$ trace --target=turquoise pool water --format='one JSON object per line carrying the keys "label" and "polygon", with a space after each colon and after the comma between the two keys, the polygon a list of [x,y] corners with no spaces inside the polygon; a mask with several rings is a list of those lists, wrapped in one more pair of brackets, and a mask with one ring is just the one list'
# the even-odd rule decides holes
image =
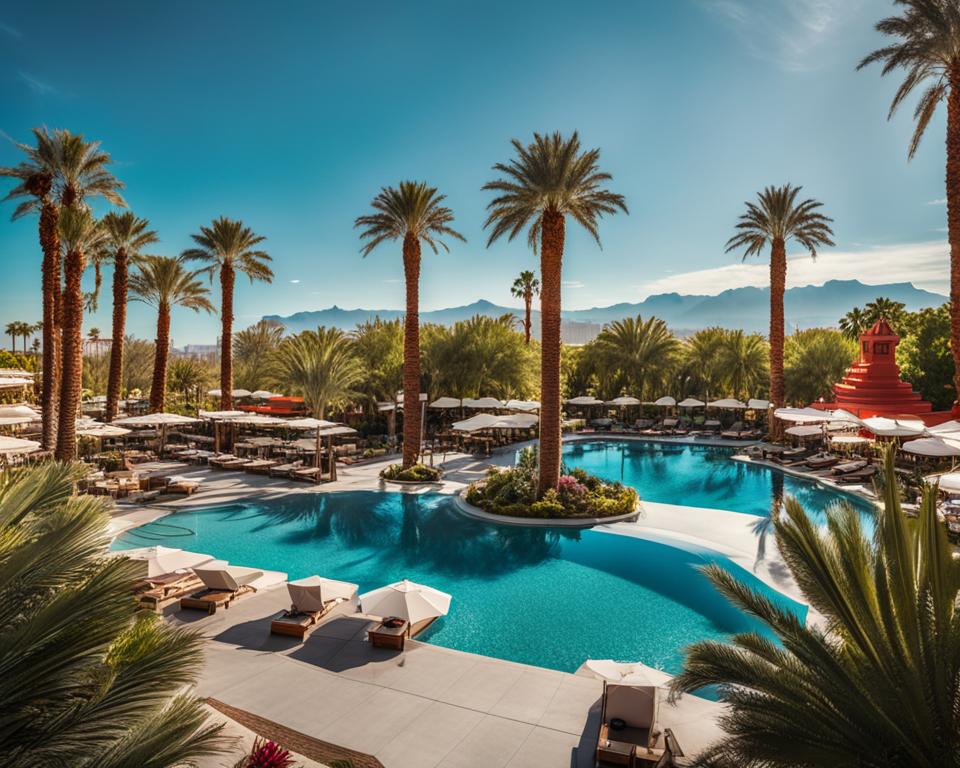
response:
{"label": "turquoise pool water", "polygon": [[730,448],[649,441],[585,440],[564,444],[563,460],[567,467],[580,467],[604,479],[622,482],[637,489],[642,499],[657,502],[727,510],[768,517],[775,499],[787,495],[796,497],[810,516],[823,521],[826,507],[840,500],[847,500],[856,507],[872,531],[874,506],[861,498],[828,488],[817,482],[789,475],[777,470],[729,459],[736,451]]}
{"label": "turquoise pool water", "polygon": [[806,609],[769,589],[743,569],[712,553],[678,548],[662,543],[595,531],[523,528],[483,523],[460,515],[449,496],[356,491],[297,495],[286,498],[179,512],[125,534],[113,544],[116,549],[162,544],[208,553],[238,564],[288,572],[291,579],[317,574],[358,583],[362,592],[407,577],[453,594],[451,614],[436,623],[423,638],[442,646],[572,672],[588,657],[637,660],[675,674],[682,666],[682,648],[691,643],[760,627],[725,603],[696,567],[717,561],[801,616]]}

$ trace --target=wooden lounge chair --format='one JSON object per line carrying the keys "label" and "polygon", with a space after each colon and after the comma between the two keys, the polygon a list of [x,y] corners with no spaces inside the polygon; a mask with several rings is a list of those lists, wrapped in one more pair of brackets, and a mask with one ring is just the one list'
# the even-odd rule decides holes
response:
{"label": "wooden lounge chair", "polygon": [[270,467],[268,470],[268,474],[272,477],[290,477],[290,472],[303,466],[303,461],[297,461],[295,462],[285,463]]}
{"label": "wooden lounge chair", "polygon": [[173,573],[151,578],[145,578],[134,587],[134,593],[138,608],[153,611],[158,611],[168,604],[176,600],[189,595],[203,586],[203,582],[191,571]]}
{"label": "wooden lounge chair", "polygon": [[264,575],[262,571],[230,565],[225,560],[208,562],[192,570],[202,582],[205,588],[180,599],[180,609],[206,610],[209,614],[215,613],[219,606],[228,609],[232,602],[246,594],[257,591],[250,583]]}
{"label": "wooden lounge chair", "polygon": [[321,476],[322,472],[321,468],[317,467],[303,467],[292,470],[289,475],[291,479],[309,482],[318,482]]}
{"label": "wooden lounge chair", "polygon": [[279,462],[272,460],[259,459],[248,463],[243,467],[244,471],[256,474],[262,474],[267,475],[272,467],[277,466]]}
{"label": "wooden lounge chair", "polygon": [[659,760],[664,751],[654,747],[659,736],[658,722],[660,689],[655,686],[641,686],[617,685],[604,682],[600,721],[595,760],[596,765],[619,765],[631,767],[646,764],[652,766]]}
{"label": "wooden lounge chair", "polygon": [[252,463],[252,460],[243,458],[236,458],[236,459],[225,461],[219,464],[220,468],[226,471],[239,471],[243,469],[248,465]]}
{"label": "wooden lounge chair", "polygon": [[232,454],[222,454],[208,457],[208,464],[213,467],[222,468],[223,464],[231,461],[235,461],[237,457]]}
{"label": "wooden lounge chair", "polygon": [[202,479],[193,479],[185,477],[176,476],[170,478],[165,488],[166,493],[179,494],[190,496],[199,489],[202,483]]}
{"label": "wooden lounge chair", "polygon": [[878,474],[879,468],[875,465],[869,464],[859,470],[843,474],[836,478],[836,482],[842,484],[859,484],[869,482],[874,476]]}
{"label": "wooden lounge chair", "polygon": [[742,421],[737,421],[726,430],[722,431],[719,435],[723,438],[732,439],[741,439],[741,434],[747,429],[745,425]]}
{"label": "wooden lounge chair", "polygon": [[704,421],[702,428],[704,431],[717,433],[721,430],[721,421],[714,419],[709,419]]}
{"label": "wooden lounge chair", "polygon": [[349,603],[355,612],[358,607],[358,584],[324,579],[317,575],[287,583],[291,601],[291,608],[273,619],[271,623],[271,634],[295,637],[301,640],[337,607]]}
{"label": "wooden lounge chair", "polygon": [[831,471],[832,475],[840,476],[861,470],[867,466],[868,462],[865,460],[856,460],[852,461],[841,463],[834,466]]}
{"label": "wooden lounge chair", "polygon": [[783,451],[777,456],[773,457],[774,461],[780,464],[787,465],[793,464],[808,459],[813,453],[809,448],[797,448]]}
{"label": "wooden lounge chair", "polygon": [[820,470],[829,468],[838,464],[841,460],[839,456],[824,453],[822,454],[817,454],[811,457],[805,462],[805,466],[813,470]]}

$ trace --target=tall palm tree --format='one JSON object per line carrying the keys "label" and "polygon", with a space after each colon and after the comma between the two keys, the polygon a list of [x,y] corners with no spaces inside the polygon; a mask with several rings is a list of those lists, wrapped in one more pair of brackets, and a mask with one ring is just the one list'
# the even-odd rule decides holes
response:
{"label": "tall palm tree", "polygon": [[446,197],[424,182],[401,181],[397,188],[386,187],[370,202],[375,213],[359,216],[355,221],[355,228],[361,229],[360,237],[363,242],[361,252],[365,257],[384,241],[401,240],[406,294],[404,337],[403,402],[404,409],[402,467],[407,468],[416,464],[420,452],[421,436],[419,313],[419,282],[421,263],[421,241],[429,245],[434,253],[438,253],[438,247],[449,253],[449,249],[442,238],[446,236],[465,242],[465,238],[450,226],[454,219],[453,211],[441,204]]}
{"label": "tall palm tree", "polygon": [[645,321],[638,315],[613,322],[603,328],[595,342],[598,354],[608,358],[612,368],[620,372],[635,396],[645,399],[654,399],[662,396],[671,371],[672,364],[680,349],[680,345],[663,320],[655,317],[650,317]]}
{"label": "tall palm tree", "polygon": [[238,332],[234,338],[233,347],[233,354],[237,370],[235,381],[239,387],[253,391],[264,388],[268,373],[270,358],[279,345],[283,337],[284,326],[277,321],[262,319],[253,325]]}
{"label": "tall palm tree", "polygon": [[134,298],[157,309],[157,329],[155,342],[153,375],[149,401],[150,412],[160,412],[164,410],[170,340],[170,318],[172,306],[181,306],[198,312],[202,310],[209,312],[214,310],[208,298],[209,291],[199,278],[204,270],[192,272],[186,269],[182,258],[154,256],[142,256],[138,262],[138,270],[129,278],[129,291]]}
{"label": "tall palm tree", "polygon": [[287,391],[302,395],[308,409],[318,418],[324,418],[329,407],[336,408],[344,406],[356,393],[356,388],[364,376],[364,371],[350,337],[339,329],[321,327],[314,331],[306,331],[283,340],[274,355],[274,380]]}
{"label": "tall palm tree", "polygon": [[895,471],[895,445],[886,453],[884,507],[877,512],[873,542],[868,537],[858,512],[848,503],[829,509],[826,528],[812,521],[794,498],[772,519],[778,547],[806,601],[824,620],[810,625],[715,564],[704,569],[713,583],[735,605],[759,619],[777,640],[753,631],[733,636],[729,644],[711,641],[696,643],[688,649],[684,672],[672,681],[676,693],[716,685],[727,708],[720,722],[727,735],[699,757],[702,764],[743,768],[793,768],[797,766],[858,766],[864,768],[939,768],[957,765],[960,743],[957,715],[960,705],[960,567],[952,557],[945,526],[937,520],[936,489],[926,486],[916,521],[908,520],[902,511]]}
{"label": "tall palm tree", "polygon": [[18,205],[12,216],[14,220],[35,211],[39,213],[38,233],[42,254],[42,319],[43,326],[41,407],[42,413],[42,445],[45,450],[53,450],[56,445],[59,386],[59,342],[58,309],[60,302],[61,255],[58,223],[60,210],[54,195],[54,183],[57,176],[58,157],[57,140],[44,128],[33,128],[35,146],[17,143],[17,147],[28,157],[16,166],[0,168],[0,175],[17,179],[19,183],[6,195],[5,200],[27,198]]}
{"label": "tall palm tree", "polygon": [[[829,224],[833,220],[816,211],[823,205],[812,198],[797,202],[797,196],[802,188],[787,184],[780,187],[768,187],[758,194],[758,204],[746,202],[747,211],[740,218],[736,233],[726,243],[726,252],[744,248],[743,258],[761,254],[766,246],[770,245],[770,402],[773,409],[784,405],[783,351],[784,347],[784,299],[787,267],[786,242],[792,239],[801,244],[815,259],[818,246],[834,244],[831,238],[833,234]],[[779,434],[781,422],[773,419],[775,436]]]}
{"label": "tall palm tree", "polygon": [[908,158],[912,159],[927,128],[941,101],[947,101],[946,132],[946,199],[951,281],[950,290],[951,346],[954,365],[954,397],[960,397],[960,13],[954,0],[896,0],[903,8],[900,15],[886,18],[876,24],[876,29],[896,41],[874,51],[860,62],[858,70],[874,63],[883,63],[882,76],[903,69],[904,77],[892,100],[888,115],[889,120],[906,98],[919,86],[925,88],[914,111],[915,128],[908,150]]}
{"label": "tall palm tree", "polygon": [[27,351],[28,341],[34,332],[35,327],[33,323],[21,322],[19,335],[21,336],[23,344],[23,351],[25,355]]}
{"label": "tall palm tree", "polygon": [[81,280],[87,261],[88,254],[98,251],[104,243],[105,233],[101,223],[95,219],[87,207],[63,208],[59,219],[60,237],[64,252],[65,279],[63,293],[61,385],[56,455],[59,460],[66,461],[76,459],[76,421],[79,411],[82,383],[83,360],[82,347],[82,320],[83,306]]}
{"label": "tall palm tree", "polygon": [[879,297],[867,303],[865,307],[867,326],[871,326],[882,318],[886,320],[896,329],[902,320],[905,310],[905,304],[886,297]]}
{"label": "tall palm tree", "polygon": [[845,337],[852,340],[857,341],[862,334],[869,326],[868,319],[869,313],[859,307],[854,307],[839,320],[839,328]]}
{"label": "tall palm tree", "polygon": [[517,155],[507,163],[498,163],[492,168],[503,176],[485,184],[484,189],[498,193],[488,206],[489,214],[484,227],[492,227],[487,246],[505,234],[510,240],[526,228],[529,246],[540,251],[541,307],[541,395],[539,494],[558,486],[560,471],[561,446],[560,329],[562,259],[564,250],[565,218],[569,215],[589,232],[599,244],[598,222],[601,216],[627,210],[624,197],[602,188],[612,177],[598,168],[599,149],[582,151],[578,133],[566,138],[556,131],[551,135],[534,134],[533,142],[525,146],[517,139],[511,141]]}
{"label": "tall palm tree", "polygon": [[11,337],[11,352],[16,353],[16,340],[19,336],[22,323],[19,321],[10,321],[5,327],[4,332]]}
{"label": "tall palm tree", "polygon": [[108,557],[108,508],[104,500],[72,493],[84,470],[72,464],[51,463],[13,470],[0,478],[0,670],[0,752],[3,764],[12,768],[47,766],[166,768],[187,765],[220,752],[229,745],[220,733],[222,726],[209,724],[202,700],[187,691],[197,681],[202,664],[203,642],[200,636],[147,615],[134,616],[129,595],[139,570],[126,558]]}
{"label": "tall palm tree", "polygon": [[531,309],[533,296],[539,293],[540,284],[532,271],[522,271],[511,287],[511,292],[514,297],[523,299],[525,307],[524,329],[525,337],[525,342],[529,345],[531,336]]}
{"label": "tall palm tree", "polygon": [[718,350],[718,364],[723,373],[724,380],[729,394],[744,401],[753,396],[762,396],[762,390],[769,376],[768,367],[769,351],[765,339],[759,334],[746,334],[742,329],[725,333]]}
{"label": "tall palm tree", "polygon": [[158,239],[156,232],[150,229],[148,220],[138,217],[128,210],[121,213],[111,212],[104,216],[103,223],[107,236],[107,240],[101,256],[113,265],[112,293],[113,309],[109,373],[104,418],[109,422],[116,418],[122,385],[124,344],[129,268],[130,264],[136,264],[146,246],[156,243]]}
{"label": "tall palm tree", "polygon": [[228,410],[232,409],[233,372],[232,368],[233,342],[232,336],[234,283],[237,272],[247,275],[251,282],[258,280],[269,283],[273,278],[273,273],[268,264],[272,259],[266,252],[257,248],[266,238],[256,234],[242,222],[221,216],[213,221],[209,227],[200,227],[200,233],[191,236],[197,247],[185,250],[181,256],[187,260],[200,261],[208,265],[205,269],[212,281],[214,274],[219,274],[221,289],[221,369],[220,373],[221,409]]}

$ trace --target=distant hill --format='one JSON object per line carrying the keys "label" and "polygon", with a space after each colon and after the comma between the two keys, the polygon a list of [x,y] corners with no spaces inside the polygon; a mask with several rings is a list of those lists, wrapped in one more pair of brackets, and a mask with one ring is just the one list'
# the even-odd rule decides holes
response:
{"label": "distant hill", "polygon": [[[769,288],[746,287],[727,290],[715,296],[670,293],[655,295],[636,303],[621,303],[606,307],[563,311],[563,337],[570,343],[584,343],[595,337],[604,324],[629,316],[659,316],[677,333],[687,333],[713,325],[753,332],[767,332],[769,320]],[[854,306],[861,306],[881,296],[904,303],[909,311],[939,305],[947,301],[945,296],[917,288],[909,283],[867,285],[855,280],[832,280],[821,286],[805,286],[786,290],[785,314],[788,330],[824,326],[835,326],[841,316]],[[292,333],[325,325],[350,330],[359,323],[375,318],[392,319],[403,316],[402,310],[380,309],[343,309],[336,306],[327,309],[295,313],[288,316],[270,315],[265,318],[280,321]],[[494,317],[510,313],[522,317],[522,309],[501,306],[480,299],[472,304],[420,313],[421,322],[448,325],[478,314]],[[539,312],[534,312],[534,335],[539,332]]]}

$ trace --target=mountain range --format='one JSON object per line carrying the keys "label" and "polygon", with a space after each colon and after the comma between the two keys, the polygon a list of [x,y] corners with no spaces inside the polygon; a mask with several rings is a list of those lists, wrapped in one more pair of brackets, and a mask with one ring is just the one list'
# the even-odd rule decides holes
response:
{"label": "mountain range", "polygon": [[[769,288],[742,287],[727,290],[717,295],[657,294],[637,303],[620,303],[605,307],[563,311],[563,337],[567,343],[585,343],[595,337],[604,324],[630,316],[656,316],[663,319],[674,332],[683,335],[704,327],[717,326],[754,332],[767,332],[769,322]],[[785,317],[788,330],[815,327],[835,327],[842,316],[854,306],[862,306],[880,296],[904,303],[908,312],[939,305],[947,301],[945,296],[917,288],[909,283],[867,285],[856,280],[831,280],[820,286],[806,286],[787,289],[785,297]],[[291,334],[322,326],[332,326],[347,330],[376,317],[386,320],[402,317],[404,311],[389,309],[345,309],[335,306],[325,309],[300,312],[288,316],[268,315],[265,319],[280,321]],[[479,300],[470,304],[420,313],[421,322],[450,325],[478,314],[494,317],[510,313],[522,318],[523,310]],[[539,333],[539,312],[533,311],[533,334]]]}

